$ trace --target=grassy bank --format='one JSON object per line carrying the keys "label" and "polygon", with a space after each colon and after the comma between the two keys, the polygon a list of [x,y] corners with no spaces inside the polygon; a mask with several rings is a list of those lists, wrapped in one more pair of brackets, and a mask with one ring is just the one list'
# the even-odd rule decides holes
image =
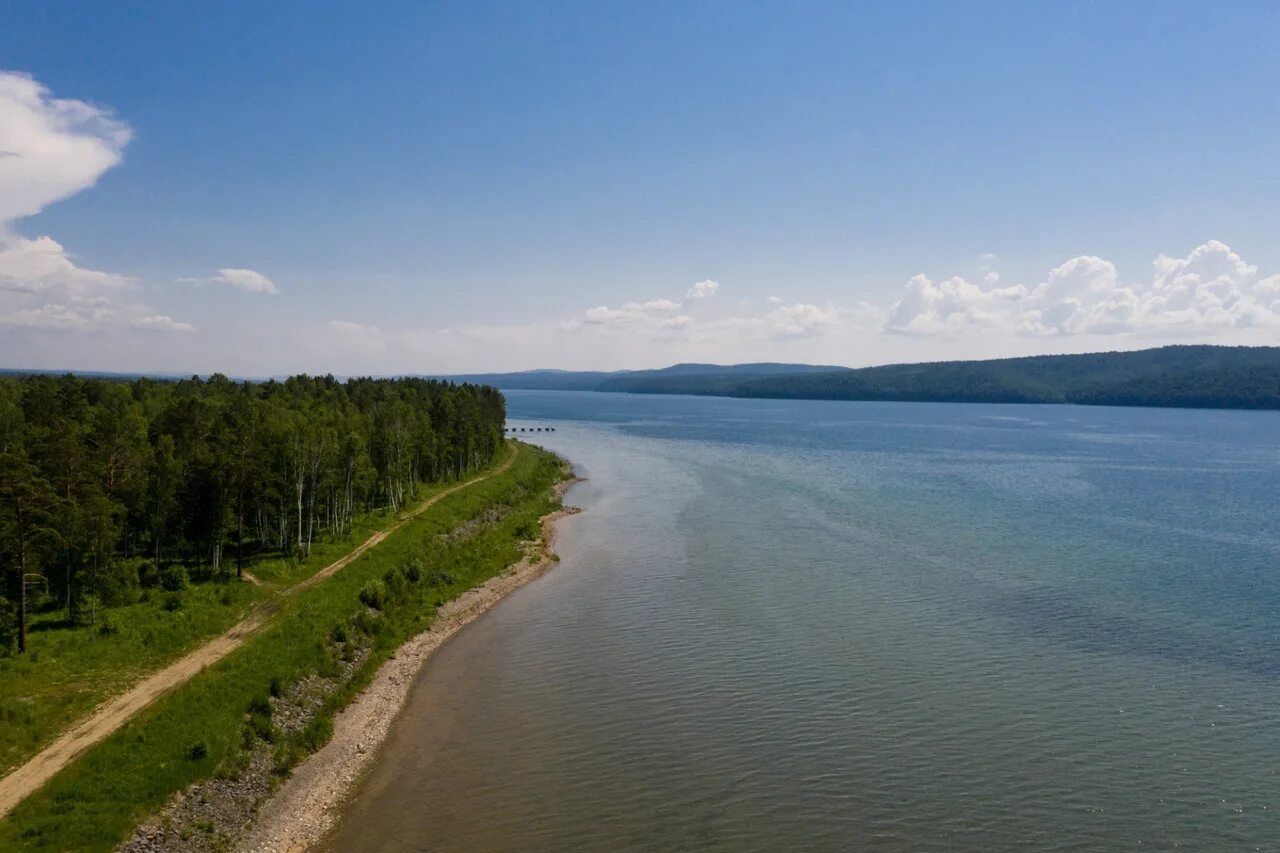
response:
{"label": "grassy bank", "polygon": [[[306,560],[274,556],[255,559],[248,568],[260,584],[238,582],[233,575],[194,582],[179,590],[143,589],[137,603],[102,610],[95,625],[68,624],[62,611],[35,614],[33,618],[27,655],[0,657],[0,773],[8,772],[28,759],[106,699],[121,692],[242,620],[253,606],[322,569],[395,521],[394,514],[386,510],[359,515],[346,535],[315,544]],[[453,484],[442,483],[420,488],[409,505],[415,507]],[[507,458],[504,452],[495,463],[495,467]]]}
{"label": "grassy bank", "polygon": [[[521,556],[521,543],[538,535],[538,521],[555,503],[552,487],[565,471],[555,456],[524,446],[509,470],[450,496],[332,577],[286,600],[268,626],[233,653],[149,707],[23,802],[0,825],[0,849],[65,850],[109,850],[125,838],[137,823],[163,806],[175,792],[216,772],[233,773],[246,752],[262,741],[274,742],[278,767],[286,768],[328,739],[329,716],[346,702],[404,640],[428,626],[437,605],[503,571]],[[341,671],[344,658],[357,663],[311,725],[295,735],[285,737],[272,725],[268,697],[315,673],[330,677]]]}

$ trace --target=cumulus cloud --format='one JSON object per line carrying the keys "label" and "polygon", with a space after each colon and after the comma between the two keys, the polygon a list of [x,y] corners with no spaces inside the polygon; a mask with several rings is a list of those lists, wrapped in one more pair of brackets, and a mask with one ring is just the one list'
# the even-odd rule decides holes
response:
{"label": "cumulus cloud", "polygon": [[1258,279],[1258,270],[1221,241],[1210,240],[1181,258],[1158,256],[1150,280],[1125,283],[1113,263],[1097,256],[1077,256],[1050,270],[1044,280],[1033,286],[994,287],[995,279],[986,278],[985,287],[956,276],[937,283],[922,274],[909,279],[902,297],[890,306],[884,330],[919,335],[993,331],[1022,335],[1214,335],[1224,331],[1258,327],[1280,329],[1280,276]]}
{"label": "cumulus cloud", "polygon": [[686,294],[686,299],[702,299],[714,296],[720,287],[717,281],[708,279],[696,283],[690,288]]}
{"label": "cumulus cloud", "polygon": [[280,292],[272,280],[265,275],[252,269],[240,268],[224,268],[218,270],[216,275],[201,278],[197,277],[178,279],[182,282],[202,285],[206,284],[217,285],[224,285],[251,292],[275,295]]}
{"label": "cumulus cloud", "polygon": [[17,220],[34,215],[51,204],[93,186],[102,175],[120,162],[132,130],[108,111],[82,101],[56,98],[31,76],[0,71],[0,327],[46,331],[79,331],[112,328],[191,332],[193,327],[129,299],[138,283],[128,276],[81,267],[58,241],[49,236],[23,237],[12,229]]}
{"label": "cumulus cloud", "polygon": [[632,330],[653,333],[676,331],[688,327],[692,322],[691,318],[679,312],[681,304],[665,299],[657,299],[642,303],[627,303],[616,309],[603,305],[590,308],[563,326],[566,331],[574,331],[583,327],[593,327],[599,329]]}
{"label": "cumulus cloud", "polygon": [[36,214],[52,203],[75,194],[93,185],[101,175],[121,161],[123,150],[131,138],[131,129],[106,111],[82,101],[54,98],[47,89],[26,74],[0,72],[0,222],[7,223]]}
{"label": "cumulus cloud", "polygon": [[626,333],[657,339],[678,339],[708,344],[726,341],[727,335],[739,342],[818,337],[853,328],[876,328],[883,320],[883,312],[863,303],[847,309],[831,303],[820,305],[801,302],[788,303],[776,296],[766,299],[767,310],[699,320],[684,310],[690,302],[707,298],[718,290],[720,284],[711,280],[696,283],[688,292],[684,304],[665,299],[626,303],[619,307],[596,306],[560,325],[561,332],[602,332],[618,335]]}
{"label": "cumulus cloud", "polygon": [[752,339],[769,339],[778,340],[819,337],[858,329],[875,328],[880,314],[871,306],[862,303],[852,308],[844,308],[829,302],[821,306],[802,302],[786,303],[773,296],[767,301],[773,308],[762,314],[752,314],[723,318],[707,325],[710,330],[734,330]]}

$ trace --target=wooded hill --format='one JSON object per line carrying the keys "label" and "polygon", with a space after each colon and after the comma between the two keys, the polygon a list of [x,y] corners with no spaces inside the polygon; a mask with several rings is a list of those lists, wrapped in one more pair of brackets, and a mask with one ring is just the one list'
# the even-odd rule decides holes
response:
{"label": "wooded hill", "polygon": [[330,377],[297,376],[282,382],[236,383],[222,376],[173,382],[32,375],[0,377],[0,654],[23,641],[24,605],[64,609],[69,623],[91,622],[100,607],[129,603],[141,587],[182,588],[190,574],[238,573],[246,560],[263,553],[305,556],[321,533],[344,534],[359,511],[375,507],[400,507],[420,483],[453,479],[489,463],[502,445],[505,402],[497,389],[420,379],[356,379],[342,383]]}
{"label": "wooded hill", "polygon": [[1171,346],[1140,351],[891,365],[857,369],[795,365],[677,365],[661,370],[605,374],[549,371],[485,376],[486,381],[500,387],[773,398],[933,402],[1035,403],[1218,408],[1280,409],[1280,347]]}

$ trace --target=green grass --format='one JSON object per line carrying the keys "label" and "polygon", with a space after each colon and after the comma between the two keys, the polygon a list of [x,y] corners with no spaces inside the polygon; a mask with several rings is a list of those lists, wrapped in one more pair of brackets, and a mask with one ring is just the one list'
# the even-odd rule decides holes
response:
{"label": "green grass", "polygon": [[[315,543],[307,560],[273,556],[255,560],[248,568],[263,586],[230,580],[198,582],[180,593],[181,607],[175,610],[165,609],[173,595],[158,588],[144,590],[145,601],[103,610],[96,625],[67,626],[62,612],[38,613],[32,619],[28,654],[0,657],[0,773],[7,773],[24,762],[100,704],[245,618],[251,606],[302,580],[341,557],[395,520],[392,512],[385,510],[360,515],[345,536]],[[441,483],[421,488],[408,505],[410,509],[455,484]],[[114,629],[103,633],[104,622]]]}
{"label": "green grass", "polygon": [[[277,754],[288,764],[328,740],[327,716],[347,702],[404,640],[428,626],[438,604],[497,574],[521,556],[520,542],[556,503],[551,486],[565,474],[561,463],[549,453],[525,446],[509,471],[449,496],[332,578],[285,600],[269,626],[236,651],[144,710],[118,732],[93,748],[20,805],[0,825],[0,849],[63,850],[110,850],[180,789],[234,763],[241,755],[251,706],[275,689],[333,665],[335,633],[361,637],[372,653],[305,732],[277,744]],[[467,536],[445,541],[442,535],[496,507],[496,518]],[[387,588],[379,610],[369,609],[360,599],[360,591],[375,580]]]}

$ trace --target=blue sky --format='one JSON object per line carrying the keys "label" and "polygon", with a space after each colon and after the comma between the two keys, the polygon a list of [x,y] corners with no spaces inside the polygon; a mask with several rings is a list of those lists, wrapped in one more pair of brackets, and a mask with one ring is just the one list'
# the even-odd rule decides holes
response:
{"label": "blue sky", "polygon": [[1280,7],[1275,4],[1089,3],[216,3],[10,2],[0,14],[0,255],[0,366],[243,373],[454,371],[545,367],[650,367],[682,360],[778,360],[852,364],[1144,347],[1169,342],[1280,343],[1280,256],[1275,215],[1280,193]]}

